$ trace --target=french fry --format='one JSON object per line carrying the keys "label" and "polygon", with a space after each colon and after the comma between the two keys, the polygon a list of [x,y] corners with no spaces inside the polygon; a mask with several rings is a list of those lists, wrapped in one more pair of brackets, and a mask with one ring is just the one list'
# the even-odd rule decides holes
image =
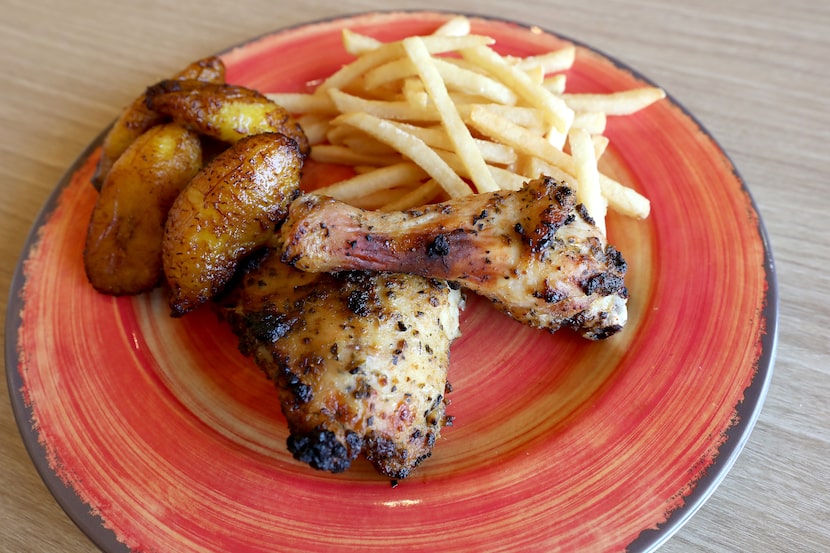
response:
{"label": "french fry", "polygon": [[358,197],[347,202],[356,207],[369,210],[376,210],[381,209],[386,205],[395,202],[416,188],[420,188],[420,182],[417,186],[402,188],[397,188],[380,190],[368,195]]}
{"label": "french fry", "polygon": [[427,107],[429,100],[428,96],[423,86],[423,84],[418,77],[413,76],[404,80],[403,86],[403,95],[406,101],[415,106],[422,108]]}
{"label": "french fry", "polygon": [[617,181],[606,176],[600,173],[599,178],[600,187],[603,195],[608,202],[609,207],[622,214],[638,219],[643,219],[647,218],[650,212],[650,203],[648,199],[633,189],[625,186]]}
{"label": "french fry", "polygon": [[598,135],[604,133],[607,122],[606,114],[602,112],[576,112],[572,128],[578,128],[583,129],[589,132],[589,134]]}
{"label": "french fry", "polygon": [[540,116],[539,111],[534,108],[525,106],[506,106],[492,103],[484,104],[464,104],[456,106],[459,112],[468,124],[470,123],[470,115],[474,109],[480,108],[484,108],[515,124],[533,132],[538,135],[543,135],[551,128],[545,126]]}
{"label": "french fry", "polygon": [[430,179],[420,186],[415,187],[405,194],[383,205],[380,210],[387,211],[396,211],[403,210],[418,206],[424,205],[436,196],[441,191],[441,187],[434,179]]}
{"label": "french fry", "polygon": [[[362,76],[368,71],[389,61],[402,57],[404,53],[402,41],[397,41],[382,44],[375,49],[367,51],[352,62],[346,65],[322,82],[317,88],[315,92],[324,92],[333,88],[343,88]],[[442,53],[491,44],[495,43],[493,38],[476,35],[452,36],[436,36],[423,37],[427,49],[431,54]]]}
{"label": "french fry", "polygon": [[578,202],[584,206],[598,228],[605,234],[606,230],[605,219],[607,208],[607,201],[603,196],[600,188],[599,175],[593,142],[589,133],[583,129],[574,129],[569,132],[568,139],[575,168],[575,175],[577,179],[576,197]]}
{"label": "french fry", "polygon": [[439,36],[461,36],[470,34],[471,30],[470,22],[468,18],[463,16],[457,16],[451,18],[435,30],[432,34]]}
{"label": "french fry", "polygon": [[363,78],[365,88],[370,90],[389,83],[417,75],[417,71],[408,58],[399,58],[386,63],[366,72]]}
{"label": "french fry", "polygon": [[405,101],[392,101],[370,100],[346,93],[338,89],[331,89],[329,93],[340,113],[348,113],[363,112],[382,119],[406,121],[435,122],[441,120],[437,110],[430,106],[421,106]]}
{"label": "french fry", "polygon": [[546,76],[542,82],[542,86],[555,95],[561,95],[565,92],[567,79],[565,74],[560,73],[550,76]]}
{"label": "french fry", "polygon": [[529,82],[535,85],[542,85],[544,81],[545,75],[543,68],[540,66],[534,66],[529,68],[520,70],[529,77]]}
{"label": "french fry", "polygon": [[499,189],[493,179],[479,150],[474,142],[469,130],[452,102],[439,72],[422,38],[416,36],[407,38],[403,42],[405,51],[415,67],[433,103],[439,112],[441,120],[449,138],[467,170],[478,192],[491,192]]}
{"label": "french fry", "polygon": [[504,190],[519,190],[524,187],[526,179],[512,171],[493,166],[488,166],[488,167],[500,188]]}
{"label": "french fry", "polygon": [[327,195],[343,201],[350,202],[365,196],[373,195],[380,191],[410,185],[427,177],[425,171],[412,162],[402,162],[357,175],[351,178],[316,190],[316,193]]}
{"label": "french fry", "polygon": [[361,34],[345,28],[342,32],[342,42],[345,50],[350,54],[354,56],[359,56],[373,50],[375,50],[381,46],[382,42],[366,35]]}
{"label": "french fry", "polygon": [[346,125],[331,125],[326,135],[326,139],[330,144],[335,145],[344,146],[346,141],[351,137],[358,135],[367,136],[357,129]]}
{"label": "french fry", "polygon": [[337,114],[337,108],[329,97],[325,95],[302,93],[267,93],[266,95],[269,99],[285,108],[289,113],[296,114],[307,114],[311,113],[328,114]]}
{"label": "french fry", "polygon": [[331,117],[327,115],[323,115],[312,113],[299,116],[297,120],[305,134],[310,146],[318,145],[325,141],[330,127],[330,121]]}
{"label": "french fry", "polygon": [[[512,146],[517,152],[543,160],[557,171],[549,171],[550,177],[573,182],[576,172],[576,166],[572,157],[556,148],[543,138],[535,135],[527,130],[500,117],[484,107],[480,106],[471,113],[472,124],[482,132],[501,142]],[[605,175],[599,174],[599,182],[603,193],[618,211],[636,218],[646,218],[650,210],[650,204],[644,196]]]}
{"label": "french fry", "polygon": [[[487,165],[487,169],[491,174],[493,179],[498,185],[499,189],[514,190],[518,190],[524,186],[525,179],[514,172],[491,165]],[[463,177],[469,178],[470,176],[466,168],[458,155],[452,152],[438,149],[434,149],[435,153],[453,170]]]}
{"label": "french fry", "polygon": [[[473,95],[477,95],[484,99],[512,106],[517,100],[516,94],[509,88],[501,83],[483,74],[463,68],[435,57],[432,61],[446,87],[446,88]],[[368,72],[363,79],[367,89],[373,89],[397,80],[405,79],[418,74],[418,68],[413,64],[412,60],[404,58],[387,63]]]}
{"label": "french fry", "polygon": [[483,75],[490,75],[486,70],[471,62],[463,58],[452,56],[443,56],[441,59],[447,63],[453,65],[471,72],[474,72]]}
{"label": "french fry", "polygon": [[313,147],[309,157],[316,162],[346,165],[358,165],[385,166],[401,162],[402,160],[400,155],[387,156],[379,155],[372,155],[360,153],[343,146],[325,144],[321,144]]}
{"label": "french fry", "polygon": [[347,125],[331,125],[329,130],[326,135],[328,142],[333,145],[343,146],[357,153],[375,156],[380,156],[393,155],[397,153],[395,149],[358,129]]}
{"label": "french fry", "polygon": [[347,124],[360,129],[394,148],[404,156],[415,162],[428,174],[438,182],[451,198],[469,195],[473,192],[467,183],[454,171],[428,146],[420,139],[396,127],[390,122],[379,118],[367,113],[360,112],[341,115],[334,121],[338,124]]}
{"label": "french fry", "polygon": [[[449,151],[453,148],[452,143],[446,133],[442,128],[418,126],[399,122],[393,122],[397,127],[416,136],[425,142],[430,147]],[[509,165],[516,162],[516,155],[514,150],[508,146],[498,143],[474,138],[473,140],[480,152],[486,162],[504,165]]]}
{"label": "french fry", "polygon": [[608,115],[630,115],[644,108],[665,97],[665,93],[662,89],[654,87],[643,87],[634,89],[606,94],[563,94],[562,98],[571,108],[577,111],[602,112]]}
{"label": "french fry", "polygon": [[551,164],[538,157],[532,156],[524,156],[522,167],[522,174],[531,179],[537,178],[541,175],[548,176],[567,185],[571,188],[575,190],[577,186],[577,181],[574,176]]}
{"label": "french fry", "polygon": [[362,136],[356,133],[351,136],[346,137],[340,144],[358,153],[375,156],[389,156],[394,155],[398,152],[394,148],[377,140],[372,137]]}
{"label": "french fry", "polygon": [[[328,92],[340,113],[359,112],[365,112],[382,119],[427,123],[432,123],[440,121],[440,115],[437,109],[428,102],[388,101],[380,100],[371,100],[350,94],[338,89],[332,89]],[[473,104],[463,103],[454,106],[464,120],[468,122],[471,111],[476,107],[483,106],[513,123],[533,130],[538,134],[543,134],[546,130],[538,110],[532,107],[524,106],[509,106],[493,103],[482,104],[478,103]]]}
{"label": "french fry", "polygon": [[521,69],[529,69],[535,67],[541,67],[545,74],[560,72],[565,71],[571,68],[575,60],[576,49],[573,45],[569,45],[562,48],[547,53],[519,58],[508,56],[504,57],[507,61],[514,64]]}
{"label": "french fry", "polygon": [[481,46],[462,49],[461,54],[464,58],[474,62],[485,68],[511,87],[516,93],[531,105],[541,110],[543,117],[551,126],[563,133],[569,131],[574,115],[573,110],[560,98],[552,94],[539,83],[535,83],[526,73],[510,64],[489,47],[483,45]]}
{"label": "french fry", "polygon": [[313,146],[312,158],[318,161],[352,165],[356,176],[323,189],[350,202],[375,209],[404,209],[433,199],[443,192],[446,196],[457,197],[473,193],[470,181],[478,192],[521,188],[525,181],[545,174],[572,186],[603,232],[607,209],[637,218],[647,217],[651,209],[647,197],[600,172],[598,161],[605,153],[610,141],[604,134],[608,116],[631,115],[666,96],[661,89],[649,86],[605,94],[567,92],[567,72],[576,60],[577,47],[569,44],[553,51],[522,57],[500,55],[492,48],[493,38],[471,34],[470,20],[462,15],[448,19],[431,34],[386,42],[347,29],[342,33],[343,46],[355,59],[320,84],[312,94],[275,93],[268,96],[297,115]]}
{"label": "french fry", "polygon": [[610,140],[606,136],[602,135],[591,135],[591,139],[594,147],[595,156],[598,161],[601,158],[605,152],[609,144]]}
{"label": "french fry", "polygon": [[[636,191],[601,173],[599,174],[599,181],[601,190],[608,203],[609,208],[621,214],[637,219],[646,219],[650,212],[650,203],[648,199]],[[539,158],[532,157],[527,165],[531,168],[527,174],[528,178],[535,178],[543,174],[565,183],[575,190],[577,185],[575,177],[559,168]]]}
{"label": "french fry", "polygon": [[470,113],[470,120],[472,125],[482,133],[497,141],[510,146],[519,152],[546,160],[571,175],[575,175],[575,168],[572,158],[543,137],[539,136],[495,113],[486,107],[482,106],[475,106]]}
{"label": "french fry", "polygon": [[567,135],[561,132],[554,128],[551,128],[545,136],[546,141],[553,146],[558,150],[563,150],[564,146],[567,141]]}

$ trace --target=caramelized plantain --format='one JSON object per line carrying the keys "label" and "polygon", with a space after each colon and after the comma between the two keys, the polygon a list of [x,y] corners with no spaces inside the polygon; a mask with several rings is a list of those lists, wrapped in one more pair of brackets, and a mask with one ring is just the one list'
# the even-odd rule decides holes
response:
{"label": "caramelized plantain", "polygon": [[308,141],[301,127],[284,108],[258,92],[241,86],[201,82],[196,80],[164,80],[148,88],[146,94],[146,103],[148,108],[166,115],[198,132],[233,144],[245,136],[268,132],[280,133],[295,140],[302,155],[306,156],[310,149]]}
{"label": "caramelized plantain", "polygon": [[[166,117],[146,107],[145,94],[143,93],[125,108],[104,137],[100,159],[92,182],[96,189],[100,190],[106,176],[115,161],[136,138],[151,128],[165,121]],[[192,63],[175,75],[173,79],[190,79],[207,82],[222,83],[225,78],[225,68],[223,63],[218,57],[212,56]]]}
{"label": "caramelized plantain", "polygon": [[272,239],[274,228],[286,217],[288,204],[299,195],[299,182],[303,159],[294,140],[278,133],[262,133],[243,138],[221,153],[193,178],[171,207],[163,239],[163,268],[170,290],[170,303],[173,316],[180,316],[194,309],[220,292],[231,278],[240,259]]}
{"label": "caramelized plantain", "polygon": [[176,197],[201,167],[202,159],[200,142],[197,134],[175,123],[169,123],[151,128],[135,140],[115,162],[106,177],[90,218],[84,252],[84,265],[89,281],[100,292],[111,294],[137,294],[154,288],[162,279],[161,243],[167,214]]}

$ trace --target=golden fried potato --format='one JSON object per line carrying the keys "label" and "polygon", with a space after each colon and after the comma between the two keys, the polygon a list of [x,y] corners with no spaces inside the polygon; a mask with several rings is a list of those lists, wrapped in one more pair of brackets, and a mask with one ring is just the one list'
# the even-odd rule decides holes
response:
{"label": "golden fried potato", "polygon": [[195,80],[164,80],[148,88],[146,94],[146,105],[153,110],[166,115],[202,134],[233,143],[246,136],[268,132],[275,132],[288,136],[297,142],[300,153],[304,156],[308,155],[310,148],[308,140],[301,127],[284,108],[258,92],[241,86],[200,82]]}
{"label": "golden fried potato", "polygon": [[[152,127],[165,121],[166,117],[155,112],[146,106],[146,97],[144,92],[125,108],[104,137],[100,159],[92,182],[96,189],[100,190],[106,176],[115,161],[136,138]],[[192,63],[175,75],[173,79],[191,79],[207,82],[222,83],[225,79],[225,67],[223,63],[218,57],[212,56]]]}
{"label": "golden fried potato", "polygon": [[243,138],[221,153],[193,178],[171,207],[163,239],[163,268],[170,290],[170,303],[173,316],[180,316],[194,309],[219,293],[232,277],[239,261],[272,238],[275,227],[285,218],[289,203],[299,195],[299,183],[303,160],[295,141],[281,134],[263,133]]}
{"label": "golden fried potato", "polygon": [[197,134],[175,123],[170,123],[151,128],[136,139],[114,163],[104,182],[90,218],[83,258],[88,279],[98,291],[110,294],[137,294],[153,288],[162,281],[162,238],[167,214],[176,197],[201,167],[202,159],[200,140]]}

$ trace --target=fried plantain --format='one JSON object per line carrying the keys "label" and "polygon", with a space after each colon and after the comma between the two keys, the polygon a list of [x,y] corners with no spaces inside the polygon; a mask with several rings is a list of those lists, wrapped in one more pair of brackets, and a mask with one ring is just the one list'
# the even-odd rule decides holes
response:
{"label": "fried plantain", "polygon": [[[163,123],[167,118],[147,107],[145,94],[143,93],[124,109],[108,131],[103,140],[101,155],[95,174],[92,179],[93,186],[100,191],[107,174],[115,161],[136,138],[154,126]],[[223,63],[218,57],[212,56],[192,63],[175,75],[173,79],[190,79],[207,82],[222,83],[225,79],[225,67]]]}
{"label": "fried plantain", "polygon": [[180,316],[194,309],[219,293],[232,277],[239,261],[272,238],[274,229],[286,216],[288,204],[299,195],[299,184],[303,158],[294,140],[278,133],[262,133],[243,138],[221,153],[193,178],[171,207],[163,239],[163,268],[170,290],[170,303],[173,316]]}
{"label": "fried plantain", "polygon": [[119,295],[140,293],[153,288],[162,281],[162,262],[161,249],[164,227],[168,212],[176,197],[201,167],[202,159],[200,140],[197,134],[175,123],[169,123],[151,128],[135,140],[115,162],[106,177],[92,212],[88,229],[83,257],[86,274],[93,287],[104,293]]}
{"label": "fried plantain", "polygon": [[310,148],[307,138],[300,126],[285,109],[257,91],[237,85],[209,83],[192,80],[164,80],[148,88],[146,94],[146,106],[152,110],[164,114],[204,135],[213,137],[233,144],[245,136],[268,132],[276,132],[296,140],[300,153],[304,156],[308,155]]}

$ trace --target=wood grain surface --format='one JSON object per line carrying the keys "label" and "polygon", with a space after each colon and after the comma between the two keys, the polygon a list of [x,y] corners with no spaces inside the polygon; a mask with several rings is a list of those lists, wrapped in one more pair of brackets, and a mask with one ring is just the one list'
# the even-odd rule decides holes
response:
{"label": "wood grain surface", "polygon": [[[525,1],[510,4],[481,0],[446,0],[441,9],[508,18],[547,29],[588,44],[628,64],[662,86],[714,135],[746,180],[770,237],[779,282],[780,328],[774,375],[763,412],[747,445],[721,486],[695,516],[660,549],[667,552],[816,551],[830,550],[830,456],[830,348],[824,332],[830,325],[830,240],[822,222],[830,206],[830,157],[825,139],[830,117],[828,57],[830,53],[830,4],[808,0],[669,3],[653,1],[609,0],[580,3]],[[73,2],[5,0],[0,11],[0,209],[0,280],[7,291],[31,224],[63,173],[127,102],[147,85],[190,61],[281,27],[373,9],[420,9],[426,6],[416,2],[307,1],[298,9],[288,2],[242,1]],[[0,400],[0,552],[89,552],[97,549],[59,507],[39,477],[23,445],[8,400]]]}

